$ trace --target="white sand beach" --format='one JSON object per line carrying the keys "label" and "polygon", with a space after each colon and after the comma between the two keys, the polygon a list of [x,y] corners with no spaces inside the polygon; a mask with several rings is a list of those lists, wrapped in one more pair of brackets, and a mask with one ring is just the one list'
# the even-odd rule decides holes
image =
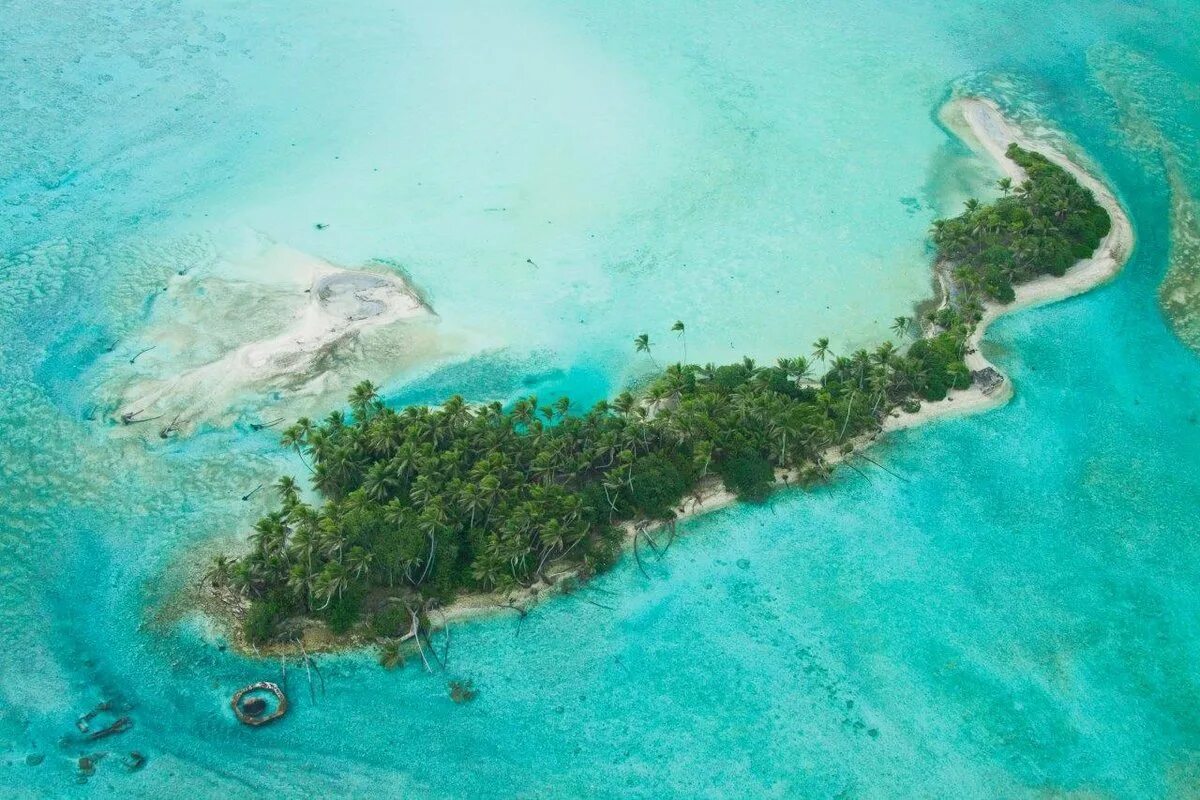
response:
{"label": "white sand beach", "polygon": [[[1133,250],[1134,236],[1130,220],[1118,200],[1104,183],[1064,155],[1043,142],[1026,135],[1007,120],[992,101],[980,98],[961,98],[951,102],[942,111],[942,118],[969,146],[992,159],[1002,172],[1018,184],[1025,179],[1024,171],[1004,154],[1013,142],[1025,149],[1038,152],[1070,173],[1083,186],[1089,189],[1111,218],[1111,230],[1090,258],[1078,262],[1061,277],[1045,275],[1015,287],[1015,300],[1009,304],[986,303],[983,315],[968,342],[967,364],[972,371],[997,368],[982,355],[980,345],[990,324],[1001,317],[1026,308],[1063,299],[1083,293],[1110,280],[1119,272]],[[989,394],[976,384],[964,390],[953,391],[943,401],[924,403],[917,413],[895,412],[884,424],[884,432],[911,427],[936,419],[979,412],[1006,403],[1013,394],[1012,382],[1005,376],[1003,383]]]}

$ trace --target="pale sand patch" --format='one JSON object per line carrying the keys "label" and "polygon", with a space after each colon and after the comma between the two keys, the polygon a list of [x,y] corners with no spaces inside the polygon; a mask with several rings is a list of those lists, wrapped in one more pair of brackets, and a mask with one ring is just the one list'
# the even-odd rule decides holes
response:
{"label": "pale sand patch", "polygon": [[[275,244],[260,260],[265,272],[281,271],[285,278],[272,284],[266,305],[273,310],[295,306],[294,314],[278,334],[244,343],[212,361],[160,378],[138,380],[125,387],[115,417],[128,425],[155,418],[167,433],[186,430],[194,424],[224,413],[239,396],[251,391],[263,394],[273,390],[316,393],[331,358],[366,332],[398,324],[435,320],[435,316],[403,278],[392,273],[344,270],[318,258]],[[243,283],[243,291],[250,293],[250,285]]]}

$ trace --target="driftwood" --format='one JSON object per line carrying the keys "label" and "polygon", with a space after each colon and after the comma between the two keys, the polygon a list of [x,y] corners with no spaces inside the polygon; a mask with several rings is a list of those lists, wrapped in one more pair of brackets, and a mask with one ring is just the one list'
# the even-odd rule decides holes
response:
{"label": "driftwood", "polygon": [[648,579],[650,578],[643,565],[638,547],[638,543],[639,539],[643,532],[639,529],[634,532],[633,550],[637,564],[644,577]]}
{"label": "driftwood", "polygon": [[298,642],[300,646],[300,653],[304,658],[304,668],[305,672],[308,676],[308,699],[311,699],[313,705],[317,705],[317,691],[312,684],[312,667],[308,665],[308,653],[304,648],[304,643]]}
{"label": "driftwood", "polygon": [[[252,684],[237,691],[231,701],[231,706],[239,721],[245,724],[256,727],[264,725],[283,716],[288,711],[288,702],[286,696],[279,686],[271,682],[262,681]],[[270,692],[277,700],[278,704],[275,710],[268,714],[250,716],[243,709],[241,701],[248,693],[260,691]]]}
{"label": "driftwood", "polygon": [[124,425],[142,423],[152,421],[163,418],[165,415],[161,414],[156,416],[143,419],[133,419],[138,415],[142,413],[145,409],[143,409],[133,412],[127,412],[121,415],[120,419]]}
{"label": "driftwood", "polygon": [[90,729],[89,723],[102,712],[109,711],[112,707],[110,701],[102,701],[96,705],[93,709],[80,716],[76,722],[77,729],[82,733],[88,733]]}
{"label": "driftwood", "polygon": [[422,661],[427,672],[431,673],[433,672],[425,655],[424,648],[421,641],[420,631],[419,616],[412,607],[405,604],[406,609],[410,612],[411,624],[410,630],[397,641],[402,642],[412,639],[415,641]]}
{"label": "driftwood", "polygon": [[845,462],[846,466],[847,466],[863,477],[870,483],[870,476],[862,470],[854,465],[847,459]]}
{"label": "driftwood", "polygon": [[88,734],[86,738],[90,741],[102,739],[114,735],[126,732],[133,727],[133,720],[127,716],[122,716],[117,719],[111,724],[101,729]]}
{"label": "driftwood", "polygon": [[451,641],[451,634],[449,621],[442,609],[438,606],[437,610],[442,618],[442,629],[444,633],[444,643],[442,656],[440,660],[443,671],[447,669],[448,664],[449,652]]}
{"label": "driftwood", "polygon": [[862,453],[856,453],[862,458],[901,481],[906,482],[906,483],[911,481],[907,478],[898,474],[871,458]]}
{"label": "driftwood", "polygon": [[320,671],[315,658],[308,656],[307,658],[311,663],[313,672],[317,675],[320,686],[321,696],[325,698],[326,690],[323,675]]}
{"label": "driftwood", "polygon": [[177,430],[177,423],[180,415],[178,413],[168,426],[164,427],[159,433],[160,438],[166,439]]}
{"label": "driftwood", "polygon": [[644,527],[641,530],[642,535],[646,542],[654,552],[657,557],[661,558],[661,553],[658,547],[656,539],[651,535],[648,528]]}
{"label": "driftwood", "polygon": [[516,611],[522,620],[528,615],[528,609],[517,605],[511,601],[507,602],[494,604],[499,608],[507,608]]}
{"label": "driftwood", "polygon": [[989,366],[971,373],[972,381],[978,384],[984,395],[990,395],[1004,382],[1005,378],[999,371]]}
{"label": "driftwood", "polygon": [[661,555],[665,556],[676,537],[677,533],[677,519],[673,518],[668,522],[670,535]]}
{"label": "driftwood", "polygon": [[129,363],[132,364],[142,355],[156,348],[156,345],[144,349],[135,354],[131,359],[130,357]]}
{"label": "driftwood", "polygon": [[[315,686],[312,679],[312,674],[315,668],[315,665],[307,653],[302,642],[297,641],[300,647],[306,671],[310,692],[310,700],[315,706],[316,700]],[[324,692],[323,678],[322,680],[322,696]],[[320,674],[318,670],[318,676],[320,679]]]}

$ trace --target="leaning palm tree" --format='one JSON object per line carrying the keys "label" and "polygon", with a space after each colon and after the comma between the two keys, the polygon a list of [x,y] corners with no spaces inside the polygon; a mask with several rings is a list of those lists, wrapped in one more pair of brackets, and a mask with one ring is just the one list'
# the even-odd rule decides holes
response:
{"label": "leaning palm tree", "polygon": [[904,336],[908,331],[912,322],[911,318],[904,316],[899,316],[894,319],[890,329],[899,336]]}
{"label": "leaning palm tree", "polygon": [[645,352],[657,369],[658,365],[651,352],[651,343],[648,334],[642,333],[635,337],[634,342],[636,352]]}
{"label": "leaning palm tree", "polygon": [[687,348],[686,329],[685,325],[681,320],[677,320],[671,327],[671,331],[676,333],[681,338],[683,346],[683,362],[688,363]]}
{"label": "leaning palm tree", "polygon": [[297,422],[284,430],[281,435],[281,446],[294,448],[304,464],[312,471],[312,466],[305,457],[303,450],[304,446],[308,443],[308,439],[314,428],[310,419],[302,416]]}
{"label": "leaning palm tree", "polygon": [[324,604],[319,610],[323,610],[331,604],[335,596],[340,599],[350,584],[350,574],[346,567],[339,562],[333,561],[326,564],[317,577],[315,587],[316,591],[324,596]]}

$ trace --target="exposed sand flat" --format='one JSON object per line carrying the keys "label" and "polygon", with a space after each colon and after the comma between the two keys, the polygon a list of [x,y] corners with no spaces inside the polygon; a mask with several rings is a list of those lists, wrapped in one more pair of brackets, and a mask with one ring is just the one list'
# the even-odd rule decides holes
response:
{"label": "exposed sand flat", "polygon": [[223,413],[238,396],[248,391],[297,390],[321,380],[329,359],[367,330],[435,317],[414,290],[398,275],[341,269],[312,256],[276,246],[271,251],[271,260],[284,262],[293,288],[277,288],[271,304],[286,308],[288,303],[299,304],[294,316],[279,334],[245,343],[211,361],[164,378],[139,381],[125,388],[116,417],[127,425],[155,418],[166,431],[184,430],[199,421]]}

